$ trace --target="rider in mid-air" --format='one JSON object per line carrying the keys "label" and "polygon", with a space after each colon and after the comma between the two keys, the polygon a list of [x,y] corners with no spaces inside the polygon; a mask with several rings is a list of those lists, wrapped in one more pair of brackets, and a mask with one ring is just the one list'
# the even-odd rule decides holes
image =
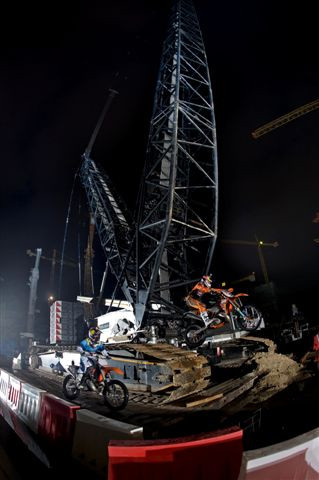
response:
{"label": "rider in mid-air", "polygon": [[[205,324],[209,321],[209,316],[206,305],[203,301],[203,296],[206,294],[210,294],[213,292],[212,285],[212,280],[211,275],[204,275],[201,279],[193,288],[190,292],[185,299],[187,306],[196,311],[196,315],[201,317]],[[220,323],[220,320],[216,318],[215,324]]]}

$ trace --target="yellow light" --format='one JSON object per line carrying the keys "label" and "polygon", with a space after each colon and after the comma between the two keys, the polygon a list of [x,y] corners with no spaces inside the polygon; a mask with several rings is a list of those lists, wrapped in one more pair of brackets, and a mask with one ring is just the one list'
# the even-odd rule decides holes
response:
{"label": "yellow light", "polygon": [[222,282],[221,286],[224,287],[226,286],[226,282]]}
{"label": "yellow light", "polygon": [[259,241],[259,244],[262,245],[263,245],[264,242],[263,241]]}

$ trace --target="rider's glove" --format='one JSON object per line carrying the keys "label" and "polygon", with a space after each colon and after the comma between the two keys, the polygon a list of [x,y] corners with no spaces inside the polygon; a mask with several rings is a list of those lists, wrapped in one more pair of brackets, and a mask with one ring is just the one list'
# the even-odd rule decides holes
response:
{"label": "rider's glove", "polygon": [[111,358],[110,357],[108,353],[107,350],[104,349],[101,353],[103,353],[101,354],[107,358]]}

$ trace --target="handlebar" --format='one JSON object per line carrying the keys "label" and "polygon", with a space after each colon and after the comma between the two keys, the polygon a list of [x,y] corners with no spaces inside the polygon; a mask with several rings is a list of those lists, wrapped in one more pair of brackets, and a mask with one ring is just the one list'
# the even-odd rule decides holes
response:
{"label": "handlebar", "polygon": [[103,351],[99,352],[93,352],[83,351],[82,354],[83,355],[87,357],[101,357],[106,358],[108,357],[108,353],[105,348]]}

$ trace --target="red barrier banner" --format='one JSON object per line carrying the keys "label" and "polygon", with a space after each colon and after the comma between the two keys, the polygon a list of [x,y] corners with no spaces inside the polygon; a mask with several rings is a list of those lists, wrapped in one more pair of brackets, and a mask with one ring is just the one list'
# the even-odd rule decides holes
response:
{"label": "red barrier banner", "polygon": [[240,477],[241,480],[286,480],[290,479],[297,480],[319,480],[319,429],[316,429],[300,436],[279,444],[269,446],[262,449],[245,452],[243,459],[244,460]]}
{"label": "red barrier banner", "polygon": [[50,463],[47,457],[36,442],[36,441],[30,433],[28,429],[24,424],[14,412],[10,412],[12,427],[15,432],[28,448],[46,467],[50,468]]}
{"label": "red barrier banner", "polygon": [[74,430],[76,419],[76,412],[80,407],[50,394],[44,394],[42,397],[40,409],[39,413],[38,434],[44,441],[52,447],[65,451],[70,449],[72,445]]}
{"label": "red barrier banner", "polygon": [[220,431],[169,440],[145,441],[110,441],[108,449],[109,459],[108,480],[122,480],[126,478],[133,480],[157,480],[176,479],[180,478],[184,480],[237,480],[239,474],[242,458],[242,431],[237,426],[229,429]]}

